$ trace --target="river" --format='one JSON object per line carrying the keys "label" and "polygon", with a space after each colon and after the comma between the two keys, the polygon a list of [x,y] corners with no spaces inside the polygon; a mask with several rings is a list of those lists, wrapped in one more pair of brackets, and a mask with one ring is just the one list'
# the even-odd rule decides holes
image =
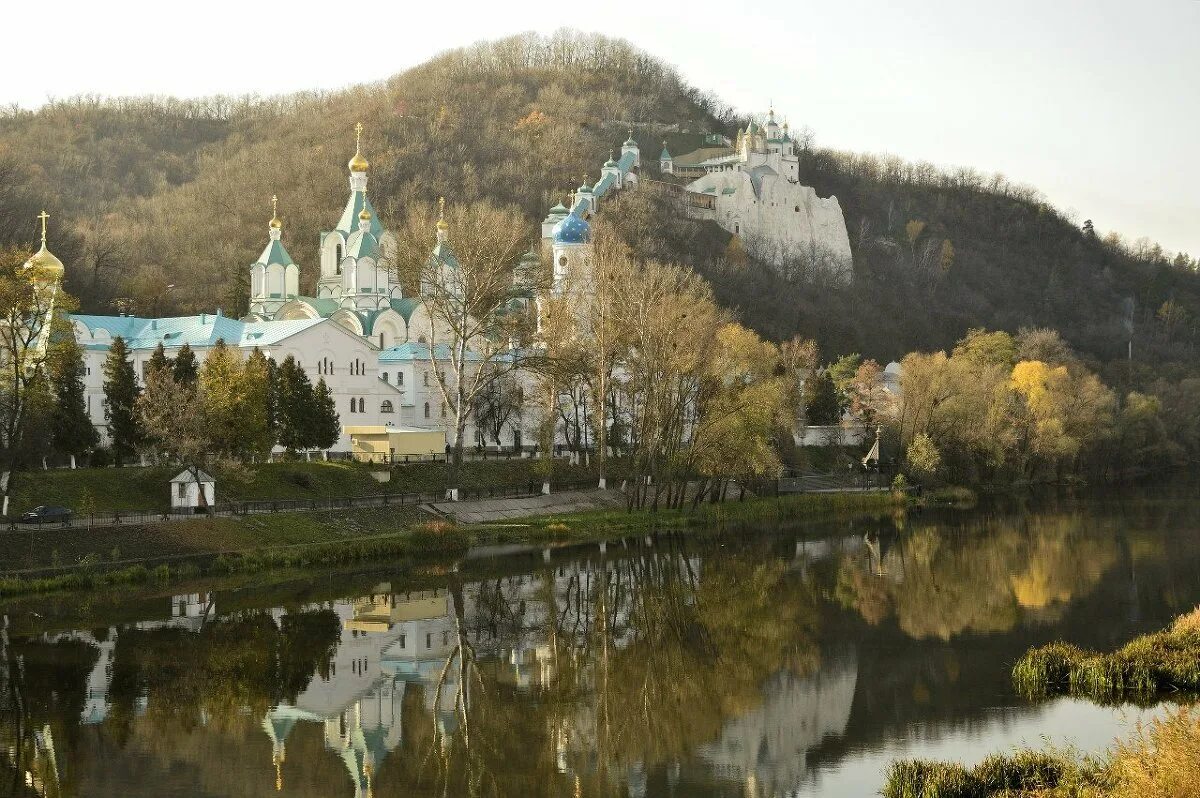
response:
{"label": "river", "polygon": [[378,564],[353,571],[229,578],[180,588],[42,597],[0,607],[7,620],[0,669],[0,796],[457,796],[868,796],[878,793],[887,763],[898,757],[938,757],[973,762],[992,752],[1049,741],[1096,753],[1159,710],[1065,698],[1029,701],[1012,690],[1008,669],[1028,647],[1058,639],[1108,649],[1200,603],[1200,504],[1192,483],[1087,496],[1004,499],[977,510],[912,513],[695,536],[659,536],[543,550],[488,552],[438,567]]}

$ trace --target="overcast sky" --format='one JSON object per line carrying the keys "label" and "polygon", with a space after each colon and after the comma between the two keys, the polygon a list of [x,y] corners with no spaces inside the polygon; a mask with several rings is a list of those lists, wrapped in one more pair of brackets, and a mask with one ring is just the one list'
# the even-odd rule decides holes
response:
{"label": "overcast sky", "polygon": [[670,3],[460,2],[259,3],[224,0],[184,3],[66,1],[55,3],[17,2],[4,10],[10,33],[0,51],[0,102],[34,108],[50,98],[79,94],[132,95],[274,94],[306,89],[330,89],[389,76],[448,48],[528,30],[548,32],[563,26],[622,37],[677,66],[691,83],[716,94],[742,111],[763,111],[771,100],[794,126],[811,126],[820,145],[994,171],[1041,189],[1053,203],[1131,239],[1147,236],[1169,249],[1200,252],[1200,0],[1013,0],[1000,4],[964,0],[791,3]]}

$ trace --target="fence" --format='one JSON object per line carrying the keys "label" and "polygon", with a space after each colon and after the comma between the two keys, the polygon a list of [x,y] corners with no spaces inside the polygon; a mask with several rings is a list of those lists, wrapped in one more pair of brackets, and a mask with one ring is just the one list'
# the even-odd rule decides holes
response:
{"label": "fence", "polygon": [[[204,509],[126,510],[74,515],[69,518],[27,522],[15,517],[3,518],[3,523],[9,530],[26,529],[63,529],[105,527],[181,521],[199,518],[234,517],[285,512],[314,512],[347,509],[415,506],[445,501],[444,493],[399,492],[347,497],[265,500],[215,503]],[[543,485],[539,480],[527,483],[460,489],[459,500],[520,497],[541,494]],[[552,491],[589,489],[597,486],[596,480],[552,481]]]}

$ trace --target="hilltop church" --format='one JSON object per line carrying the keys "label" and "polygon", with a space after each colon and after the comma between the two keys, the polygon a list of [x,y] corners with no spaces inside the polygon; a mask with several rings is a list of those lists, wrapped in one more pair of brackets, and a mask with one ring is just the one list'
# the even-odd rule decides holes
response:
{"label": "hilltop church", "polygon": [[[444,430],[447,438],[454,434],[447,421],[452,417],[432,372],[447,358],[427,342],[447,339],[423,301],[430,288],[422,285],[416,296],[405,296],[394,269],[398,239],[382,225],[367,193],[370,165],[362,150],[362,125],[357,125],[355,153],[348,163],[349,196],[332,229],[319,233],[319,272],[314,296],[300,295],[301,267],[288,252],[275,198],[262,254],[250,265],[249,313],[239,320],[216,313],[167,318],[73,314],[70,319],[84,355],[87,409],[103,440],[107,440],[102,368],[113,340],[120,335],[130,349],[136,373],[143,376],[149,359],[160,342],[171,357],[186,343],[201,362],[219,339],[246,354],[257,348],[278,362],[292,355],[314,382],[323,378],[331,389],[344,432],[334,450],[351,451],[350,429]],[[701,174],[683,190],[689,214],[713,220],[752,243],[823,259],[840,281],[851,275],[849,244],[836,198],[823,199],[797,182],[797,159],[786,129],[776,126],[773,114],[764,128],[752,123],[739,135],[735,152],[710,151],[696,163],[671,157],[665,146],[658,162],[660,176]],[[639,186],[642,153],[631,131],[617,156],[606,161],[594,186],[585,181],[573,194],[570,206],[555,205],[541,224],[542,251],[551,261],[556,288],[588,261],[591,245],[591,218],[617,193]],[[439,218],[429,271],[445,281],[460,279],[447,223]],[[520,449],[534,440],[538,420],[519,413],[501,432],[501,445]],[[469,421],[465,442],[482,446],[495,443]],[[514,310],[526,310],[536,300],[531,291],[515,291]],[[44,244],[33,260],[53,258]],[[531,251],[524,262],[541,258]]]}

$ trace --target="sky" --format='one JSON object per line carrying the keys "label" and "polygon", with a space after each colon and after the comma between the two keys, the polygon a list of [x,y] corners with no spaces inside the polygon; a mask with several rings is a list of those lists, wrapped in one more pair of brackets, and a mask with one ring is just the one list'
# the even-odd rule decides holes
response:
{"label": "sky", "polygon": [[0,51],[0,104],[35,108],[48,100],[82,94],[200,96],[214,94],[273,94],[340,87],[387,78],[444,50],[525,31],[551,32],[564,27],[621,37],[676,66],[691,84],[713,92],[742,112],[764,112],[770,103],[795,127],[810,126],[819,146],[896,155],[948,167],[967,166],[1036,187],[1054,204],[1132,241],[1145,236],[1171,251],[1200,252],[1200,0],[1011,0],[1001,4],[966,0],[837,0],[766,3],[676,3],[454,2],[271,3],[223,0],[183,3],[61,0],[53,4],[19,1],[4,12],[11,33]]}

